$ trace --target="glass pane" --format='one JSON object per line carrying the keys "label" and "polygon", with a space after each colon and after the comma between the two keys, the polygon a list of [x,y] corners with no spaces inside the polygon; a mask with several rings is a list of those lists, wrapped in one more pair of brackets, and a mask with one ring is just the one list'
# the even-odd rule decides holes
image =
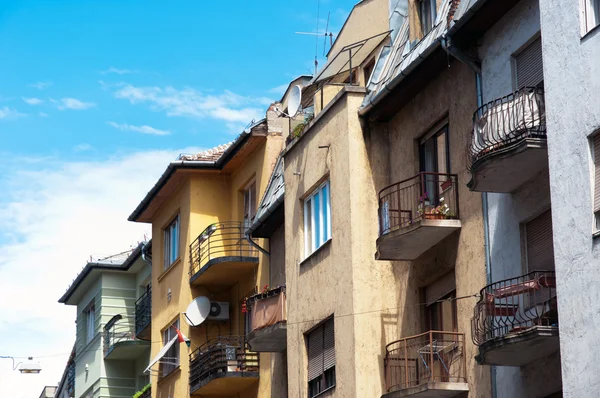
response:
{"label": "glass pane", "polygon": [[437,171],[440,173],[448,173],[447,167],[447,163],[446,140],[446,133],[444,132],[437,137]]}
{"label": "glass pane", "polygon": [[313,250],[312,241],[313,243],[312,224],[312,202],[310,198],[305,201],[305,231],[306,237],[305,242],[307,249],[306,251],[309,255]]}
{"label": "glass pane", "polygon": [[331,234],[330,232],[329,207],[329,185],[327,184],[323,186],[321,193],[322,198],[323,218],[323,242],[329,239]]}
{"label": "glass pane", "polygon": [[321,229],[322,223],[322,213],[320,203],[320,195],[318,191],[313,197],[313,201],[314,211],[313,215],[314,219],[314,227],[313,225],[315,237],[314,242],[314,249],[318,248],[321,244],[321,239],[322,233]]}

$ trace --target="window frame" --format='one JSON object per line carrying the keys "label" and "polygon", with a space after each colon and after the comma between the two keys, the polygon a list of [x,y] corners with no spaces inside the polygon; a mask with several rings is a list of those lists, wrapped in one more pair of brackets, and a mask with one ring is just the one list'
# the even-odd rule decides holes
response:
{"label": "window frame", "polygon": [[[244,229],[245,231],[249,228],[253,221],[256,215],[258,203],[257,198],[256,179],[253,178],[248,184],[246,184],[242,191],[243,195],[243,209]],[[247,198],[247,192],[248,194],[248,201]]]}
{"label": "window frame", "polygon": [[[331,196],[330,181],[328,178],[316,188],[303,200],[304,222],[305,258],[307,258],[330,240],[332,236],[331,217]],[[326,188],[327,197],[326,206],[323,206],[323,196],[324,188]],[[326,223],[326,230],[324,230],[324,220]],[[318,234],[317,236],[316,226],[318,226]],[[314,199],[318,194],[318,200]],[[314,208],[318,205],[318,210]],[[316,220],[318,216],[318,225]]]}
{"label": "window frame", "polygon": [[[162,358],[170,358],[169,353],[175,351],[176,364],[166,363],[159,361],[159,380],[163,379],[175,371],[180,367],[181,355],[180,348],[180,344],[176,342],[165,354]],[[177,319],[172,322],[164,329],[161,332],[163,347],[172,339],[177,335],[175,328],[179,329],[179,319]]]}
{"label": "window frame", "polygon": [[[313,398],[329,390],[333,389],[336,385],[336,379],[335,364],[331,368],[325,369],[317,376],[311,380],[307,380],[307,394],[308,398]],[[335,356],[335,326],[334,317],[330,316],[307,332],[305,336],[307,355],[309,354],[310,346],[310,338],[311,334],[320,332],[323,338],[322,338],[320,350],[320,355],[323,356],[323,362],[325,362],[325,342],[326,338],[325,333],[325,326],[331,324],[331,328],[333,329],[334,353]]]}
{"label": "window frame", "polygon": [[[421,27],[422,36],[425,37],[428,33],[432,31],[435,26],[435,22],[437,17],[437,4],[436,0],[420,0],[418,4],[418,12],[419,20]],[[428,21],[423,12],[428,11],[430,20]],[[426,28],[425,21],[430,22],[427,30]]]}
{"label": "window frame", "polygon": [[96,329],[95,325],[96,321],[95,305],[93,302],[89,305],[88,305],[84,311],[85,315],[86,335],[86,344],[89,344],[94,338],[96,334]]}
{"label": "window frame", "polygon": [[594,238],[600,236],[600,202],[596,197],[600,196],[600,192],[596,193],[596,185],[600,185],[597,180],[600,178],[600,154],[596,154],[596,149],[600,148],[600,130],[596,130],[593,134],[589,136],[591,159],[591,178],[592,222],[592,234]]}
{"label": "window frame", "polygon": [[580,8],[581,12],[580,23],[581,35],[582,37],[596,28],[600,25],[600,0],[580,0]]}
{"label": "window frame", "polygon": [[[180,258],[181,252],[180,254],[181,231],[180,214],[178,213],[168,224],[163,230],[163,271],[166,270]],[[172,235],[174,229],[176,233],[176,242],[172,247]],[[175,250],[175,256],[173,256],[172,249],[173,247]]]}

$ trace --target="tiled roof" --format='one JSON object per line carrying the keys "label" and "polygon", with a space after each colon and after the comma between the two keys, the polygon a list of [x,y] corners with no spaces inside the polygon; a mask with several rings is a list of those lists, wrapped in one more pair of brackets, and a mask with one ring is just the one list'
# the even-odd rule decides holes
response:
{"label": "tiled roof", "polygon": [[232,144],[232,142],[228,142],[230,143],[223,144],[208,150],[195,154],[183,154],[179,155],[178,160],[189,161],[210,161],[208,162],[217,161],[223,154]]}

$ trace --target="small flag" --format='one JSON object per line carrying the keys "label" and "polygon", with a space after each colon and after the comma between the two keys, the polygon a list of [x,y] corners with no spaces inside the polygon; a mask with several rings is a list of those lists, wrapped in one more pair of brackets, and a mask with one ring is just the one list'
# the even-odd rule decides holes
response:
{"label": "small flag", "polygon": [[179,329],[175,328],[176,331],[178,336],[178,342],[180,343],[185,342],[188,348],[189,346],[190,348],[191,343],[190,339],[182,333]]}

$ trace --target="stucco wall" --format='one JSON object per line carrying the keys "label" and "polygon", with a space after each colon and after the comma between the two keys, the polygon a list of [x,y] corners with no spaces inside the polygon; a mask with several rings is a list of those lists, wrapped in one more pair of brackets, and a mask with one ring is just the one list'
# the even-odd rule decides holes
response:
{"label": "stucco wall", "polygon": [[283,223],[274,231],[269,240],[270,258],[269,257],[270,275],[270,280],[269,282],[270,286],[275,287],[286,284],[285,271],[285,228]]}
{"label": "stucco wall", "polygon": [[592,239],[592,190],[591,159],[588,136],[600,127],[600,30],[596,30],[582,39],[579,30],[580,14],[579,1],[540,0],[545,83],[550,177],[559,314],[563,385],[563,397],[597,397],[600,384],[600,364],[596,359],[595,350],[589,348],[596,346],[597,332],[600,328],[600,303],[597,299],[600,276],[597,270],[600,259],[600,248],[597,240]]}

